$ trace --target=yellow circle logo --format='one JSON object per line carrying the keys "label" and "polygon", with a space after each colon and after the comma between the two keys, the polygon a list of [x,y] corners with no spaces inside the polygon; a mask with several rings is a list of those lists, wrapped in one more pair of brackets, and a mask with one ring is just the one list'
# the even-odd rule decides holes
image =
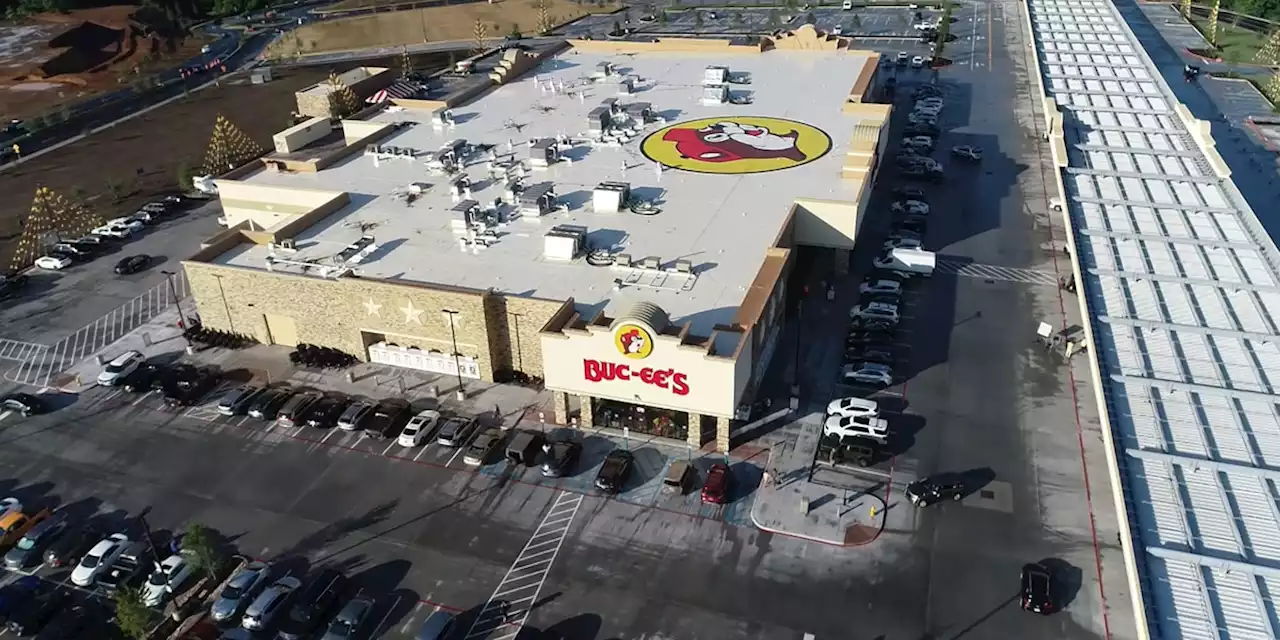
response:
{"label": "yellow circle logo", "polygon": [[615,345],[621,354],[631,359],[644,359],[652,353],[653,345],[653,340],[649,332],[644,328],[635,324],[622,324],[615,332]]}
{"label": "yellow circle logo", "polygon": [[831,139],[824,131],[800,122],[775,118],[748,116],[730,116],[699,119],[668,126],[649,135],[641,145],[642,153],[651,160],[667,166],[692,172],[722,174],[747,174],[773,171],[805,165],[823,156],[832,148]]}

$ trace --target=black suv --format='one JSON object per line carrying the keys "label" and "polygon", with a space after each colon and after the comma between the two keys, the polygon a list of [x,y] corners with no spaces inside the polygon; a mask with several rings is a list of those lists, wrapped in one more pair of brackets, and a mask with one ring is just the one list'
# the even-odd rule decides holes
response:
{"label": "black suv", "polygon": [[615,494],[620,493],[628,477],[634,462],[634,456],[629,450],[615,449],[607,455],[597,475],[595,482],[596,488],[608,494]]}
{"label": "black suv", "polygon": [[148,363],[139,367],[122,378],[119,384],[126,392],[135,393],[155,389],[157,385],[165,382],[165,368],[161,365],[153,363]]}
{"label": "black suv", "polygon": [[926,478],[909,484],[906,489],[906,495],[913,504],[919,507],[925,507],[946,500],[960,501],[966,494],[967,490],[964,482],[956,481],[943,481]]}
{"label": "black suv", "polygon": [[1052,573],[1045,565],[1037,563],[1029,563],[1022,567],[1020,578],[1021,586],[1021,606],[1024,610],[1045,615],[1053,613],[1056,609],[1053,596]]}
{"label": "black suv", "polygon": [[410,417],[410,405],[406,400],[392,398],[381,401],[364,421],[363,436],[380,440],[395,437]]}
{"label": "black suv", "polygon": [[301,419],[307,426],[318,428],[330,428],[336,426],[337,421],[348,405],[348,398],[339,394],[328,394],[310,405]]}
{"label": "black suv", "polygon": [[0,408],[17,411],[25,417],[34,414],[44,413],[48,411],[48,406],[46,402],[37,396],[25,393],[15,393],[10,395],[0,402]]}
{"label": "black suv", "polygon": [[278,633],[280,640],[299,640],[305,637],[311,637],[323,624],[335,608],[347,586],[349,580],[338,569],[326,568],[318,573],[303,590],[291,608]]}
{"label": "black suv", "polygon": [[176,381],[166,391],[164,399],[166,405],[173,406],[189,406],[197,402],[216,385],[218,378],[213,371],[206,369],[199,369],[192,376],[183,378]]}
{"label": "black suv", "polygon": [[579,443],[572,441],[550,441],[543,446],[545,457],[541,470],[542,476],[554,478],[563,477],[571,473],[576,464],[581,452],[582,447]]}
{"label": "black suv", "polygon": [[294,393],[291,389],[284,387],[274,387],[264,389],[249,406],[247,411],[248,415],[254,418],[268,420],[274,420],[278,412],[283,405]]}

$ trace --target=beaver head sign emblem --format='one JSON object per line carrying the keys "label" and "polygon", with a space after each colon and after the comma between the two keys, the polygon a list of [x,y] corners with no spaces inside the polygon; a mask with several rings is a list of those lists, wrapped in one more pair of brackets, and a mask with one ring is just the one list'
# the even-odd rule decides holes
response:
{"label": "beaver head sign emblem", "polygon": [[697,120],[669,126],[648,136],[642,144],[642,150],[650,159],[671,167],[700,173],[743,174],[765,172],[800,166],[824,156],[831,148],[830,138],[822,131],[803,123],[775,118],[735,116]]}

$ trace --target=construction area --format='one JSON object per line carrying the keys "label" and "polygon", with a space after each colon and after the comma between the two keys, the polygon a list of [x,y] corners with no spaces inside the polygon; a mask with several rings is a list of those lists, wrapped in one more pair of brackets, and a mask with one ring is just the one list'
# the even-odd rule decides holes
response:
{"label": "construction area", "polygon": [[24,119],[94,95],[120,89],[199,54],[207,39],[183,34],[173,29],[157,11],[123,5],[37,15],[19,24],[0,26],[0,115],[6,119]]}

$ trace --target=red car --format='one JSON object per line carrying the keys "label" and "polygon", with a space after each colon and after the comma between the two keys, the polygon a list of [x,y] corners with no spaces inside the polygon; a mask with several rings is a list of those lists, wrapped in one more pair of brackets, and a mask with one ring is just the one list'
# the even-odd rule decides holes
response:
{"label": "red car", "polygon": [[730,474],[728,465],[720,462],[712,466],[708,472],[702,489],[701,496],[703,503],[723,504],[728,494],[730,481]]}

